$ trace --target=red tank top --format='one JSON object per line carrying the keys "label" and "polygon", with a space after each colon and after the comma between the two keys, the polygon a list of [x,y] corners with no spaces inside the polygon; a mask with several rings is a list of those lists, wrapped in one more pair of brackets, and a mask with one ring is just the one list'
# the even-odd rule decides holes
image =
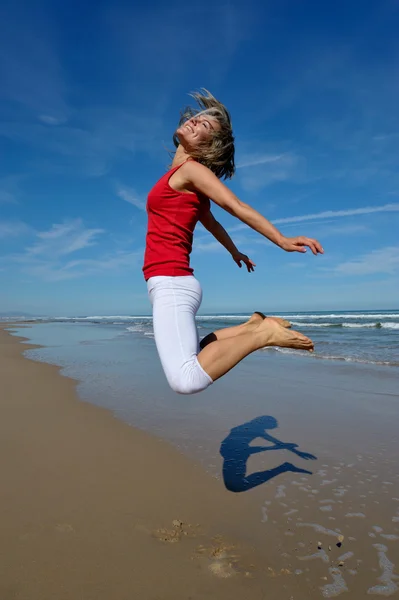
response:
{"label": "red tank top", "polygon": [[203,214],[210,210],[210,203],[209,199],[198,193],[183,192],[174,190],[169,184],[170,177],[182,166],[178,166],[166,172],[164,176],[157,182],[148,195],[147,206],[148,223],[143,271],[146,280],[154,276],[181,276],[192,275],[193,270],[190,266],[190,256],[192,249],[193,234],[196,224]]}

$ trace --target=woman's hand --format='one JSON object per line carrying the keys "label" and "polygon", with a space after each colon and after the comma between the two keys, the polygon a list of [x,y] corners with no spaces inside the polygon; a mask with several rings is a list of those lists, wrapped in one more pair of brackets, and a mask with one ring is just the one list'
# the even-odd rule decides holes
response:
{"label": "woman's hand", "polygon": [[299,236],[290,238],[284,237],[280,245],[282,249],[288,252],[297,252],[306,253],[306,247],[309,247],[314,255],[321,254],[325,253],[321,245],[317,240],[303,236]]}
{"label": "woman's hand", "polygon": [[240,252],[235,252],[231,254],[233,259],[240,268],[242,267],[242,262],[246,265],[248,272],[250,272],[254,271],[255,263],[251,260],[250,260],[248,256]]}

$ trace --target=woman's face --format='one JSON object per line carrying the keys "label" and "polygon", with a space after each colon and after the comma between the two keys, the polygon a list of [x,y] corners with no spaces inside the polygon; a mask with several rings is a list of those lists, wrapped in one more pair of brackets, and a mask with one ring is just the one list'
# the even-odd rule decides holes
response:
{"label": "woman's face", "polygon": [[200,115],[191,118],[178,128],[176,132],[178,138],[183,147],[188,151],[192,150],[212,139],[214,132],[220,130],[220,125],[217,120],[207,115]]}

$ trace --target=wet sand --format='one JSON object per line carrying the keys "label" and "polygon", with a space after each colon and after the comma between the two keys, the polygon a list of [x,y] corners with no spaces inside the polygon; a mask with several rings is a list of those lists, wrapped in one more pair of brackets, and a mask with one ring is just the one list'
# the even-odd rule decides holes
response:
{"label": "wet sand", "polygon": [[[0,326],[0,438],[1,442],[0,463],[0,598],[24,600],[139,598],[145,600],[232,599],[305,600],[349,594],[355,600],[367,597],[397,596],[399,588],[399,486],[395,440],[387,447],[383,429],[365,446],[364,437],[353,419],[351,446],[345,449],[345,438],[340,439],[340,456],[325,450],[337,443],[337,439],[323,439],[324,452],[316,441],[308,445],[319,459],[299,457],[286,448],[249,454],[244,461],[249,478],[233,476],[244,466],[233,437],[225,441],[225,479],[231,491],[167,443],[115,419],[110,412],[77,400],[75,381],[59,375],[59,368],[25,359],[21,352],[33,346],[23,345]],[[289,470],[267,481],[268,474],[286,462],[312,471],[312,475]],[[271,445],[273,441],[254,437],[247,446]],[[386,419],[391,420],[398,416],[391,401]],[[303,427],[303,437],[311,441],[310,431]],[[306,412],[306,398],[301,398],[300,409]]]}

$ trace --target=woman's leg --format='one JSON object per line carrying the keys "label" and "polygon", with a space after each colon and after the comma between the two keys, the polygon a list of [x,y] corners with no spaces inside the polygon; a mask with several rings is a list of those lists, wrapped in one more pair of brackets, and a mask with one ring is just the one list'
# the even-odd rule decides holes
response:
{"label": "woman's leg", "polygon": [[199,343],[195,317],[201,302],[202,294],[199,282],[193,276],[184,276],[180,277],[154,277],[149,279],[148,284],[149,295],[153,306],[153,325],[156,345],[164,372],[171,388],[178,393],[185,394],[193,394],[204,390],[212,383],[212,379],[202,368],[198,361]]}
{"label": "woman's leg", "polygon": [[272,319],[266,318],[259,323],[257,327],[250,331],[243,334],[216,340],[202,349],[198,356],[199,363],[203,369],[210,377],[214,381],[221,377],[247,356],[253,352],[263,347],[270,346],[286,347],[311,351],[313,350],[313,342],[305,336],[295,331],[282,327],[279,323]]}
{"label": "woman's leg", "polygon": [[314,344],[300,333],[286,329],[275,320],[270,318],[261,319],[257,325],[239,335],[228,336],[224,339],[217,339],[198,353],[198,338],[195,317],[201,302],[202,294],[199,282],[193,277],[154,277],[149,280],[148,285],[150,298],[153,305],[153,322],[156,345],[165,374],[172,389],[178,393],[191,394],[204,390],[215,380],[221,377],[248,355],[261,347],[270,346],[278,346],[312,350]]}
{"label": "woman's leg", "polygon": [[203,338],[200,343],[200,348],[202,349],[210,343],[219,340],[237,336],[252,330],[258,326],[263,319],[268,318],[274,320],[284,327],[290,328],[291,324],[287,320],[277,317],[266,317],[262,312],[255,311],[249,320],[239,325],[214,331]]}

